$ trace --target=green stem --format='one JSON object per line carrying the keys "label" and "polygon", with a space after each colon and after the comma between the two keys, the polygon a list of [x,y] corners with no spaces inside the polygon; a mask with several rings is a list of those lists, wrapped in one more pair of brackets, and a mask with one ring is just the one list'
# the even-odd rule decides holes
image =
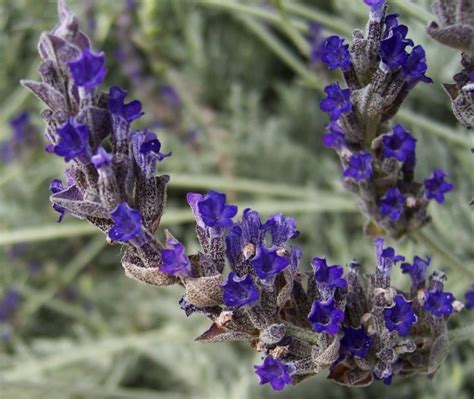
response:
{"label": "green stem", "polygon": [[449,338],[451,343],[458,343],[468,341],[473,341],[474,343],[474,322],[472,322],[472,323],[466,326],[453,330],[449,331]]}
{"label": "green stem", "polygon": [[474,279],[474,270],[472,270],[468,267],[460,260],[456,257],[450,253],[450,251],[445,248],[434,238],[422,230],[419,230],[413,233],[412,232],[412,237],[418,242],[423,245],[432,252],[437,255],[442,259],[444,263],[457,269],[461,272],[470,277],[470,279]]}

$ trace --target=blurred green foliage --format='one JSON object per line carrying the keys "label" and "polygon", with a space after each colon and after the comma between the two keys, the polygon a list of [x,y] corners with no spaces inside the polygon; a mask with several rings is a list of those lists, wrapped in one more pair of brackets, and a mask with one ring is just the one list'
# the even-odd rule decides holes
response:
{"label": "blurred green foliage", "polygon": [[[126,2],[112,0],[69,2],[96,46],[107,54],[107,85],[120,83],[143,103],[146,114],[141,126],[148,126],[161,118],[159,85],[173,84],[184,104],[177,123],[170,122],[159,133],[165,149],[173,151],[173,156],[158,166],[171,175],[168,216],[164,223],[193,250],[197,248],[184,193],[195,190],[223,189],[242,209],[250,205],[266,215],[279,210],[297,216],[306,262],[313,256],[327,255],[331,262],[344,263],[356,257],[369,269],[374,266],[371,239],[362,235],[364,217],[358,213],[354,200],[342,188],[336,155],[322,147],[320,137],[327,119],[319,110],[320,89],[327,81],[338,78],[310,65],[302,50],[308,45],[302,39],[311,16],[325,22],[329,32],[345,34],[365,24],[366,10],[360,0],[307,0],[309,10],[292,1],[137,0],[130,11],[125,11]],[[25,158],[0,166],[0,297],[13,287],[21,294],[20,308],[7,323],[0,323],[0,395],[2,399],[43,398],[277,398],[267,387],[259,387],[252,366],[260,357],[241,344],[198,344],[192,339],[205,329],[207,321],[198,316],[188,318],[178,309],[179,289],[145,287],[125,277],[119,265],[120,247],[106,247],[104,237],[85,224],[67,217],[62,225],[54,225],[56,215],[49,208],[48,180],[61,176],[64,162],[34,147]],[[426,48],[430,74],[435,83],[415,88],[399,118],[408,124],[418,140],[418,175],[423,178],[435,167],[446,169],[457,187],[444,206],[431,205],[432,225],[426,229],[467,267],[473,269],[473,212],[467,205],[473,186],[473,162],[468,147],[472,140],[457,124],[439,83],[450,80],[458,67],[459,54],[431,41],[424,31],[430,0],[414,1],[419,10],[407,8],[407,1],[392,1],[392,7],[410,28],[410,37]],[[55,1],[3,0],[0,4],[0,140],[10,137],[8,119],[28,109],[38,130],[43,129],[38,102],[17,83],[22,78],[36,78],[39,61],[35,46],[41,32],[56,25]],[[473,398],[474,346],[472,341],[453,346],[447,362],[431,380],[423,378],[397,379],[390,388],[377,383],[366,389],[351,390],[329,383],[323,374],[277,396],[281,398]],[[432,255],[434,266],[448,270],[448,288],[460,298],[470,281],[444,258],[407,238],[395,245],[406,257]],[[143,80],[136,83],[116,55],[125,46],[124,38],[133,49]],[[465,310],[450,322],[453,328],[473,321],[473,315]],[[120,36],[124,14],[129,20],[129,30]],[[407,284],[398,273],[398,283]]]}

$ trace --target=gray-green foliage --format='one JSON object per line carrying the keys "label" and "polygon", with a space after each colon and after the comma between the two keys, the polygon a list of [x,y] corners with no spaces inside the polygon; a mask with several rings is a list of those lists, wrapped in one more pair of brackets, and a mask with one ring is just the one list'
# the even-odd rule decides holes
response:
{"label": "gray-green foliage", "polygon": [[[31,241],[21,259],[10,259],[6,245],[0,254],[0,295],[13,286],[22,293],[22,306],[12,322],[13,338],[0,344],[0,393],[3,398],[273,398],[269,388],[258,386],[252,365],[260,361],[258,356],[242,345],[197,343],[192,340],[206,328],[206,321],[198,316],[188,318],[178,309],[179,289],[145,287],[125,278],[119,265],[119,248],[106,248],[102,237],[66,218],[64,224],[72,226],[72,237],[41,241],[42,229],[53,224],[56,216],[49,209],[47,185],[50,178],[60,177],[61,161],[37,149],[29,160],[0,166],[0,243],[10,237],[21,243],[21,232],[28,228]],[[289,205],[297,219],[306,261],[315,256],[327,255],[331,262],[345,263],[356,256],[367,269],[373,267],[372,241],[362,234],[364,218],[346,203],[328,212],[328,201],[349,198],[340,185],[340,169],[335,154],[321,146],[320,138],[326,119],[317,106],[321,94],[299,76],[239,19],[242,11],[211,6],[204,1],[179,0],[137,1],[133,40],[146,72],[156,82],[172,82],[179,90],[184,102],[184,124],[202,131],[195,146],[184,144],[170,131],[160,134],[165,149],[174,151],[174,156],[159,166],[171,174],[195,175],[182,185],[170,186],[170,207],[187,213],[170,217],[171,231],[192,249],[196,245],[190,225],[178,221],[190,221],[183,194],[204,186],[208,177],[255,179],[254,188],[226,190],[242,207],[255,203],[268,204],[259,210],[264,214]],[[444,207],[430,205],[433,222],[428,232],[472,270],[474,252],[472,248],[473,216],[466,203],[472,194],[472,159],[468,148],[414,124],[410,126],[418,141],[418,172],[422,178],[437,166],[448,170],[457,188]],[[18,79],[36,76],[32,66],[37,65],[35,46],[40,31],[50,29],[56,22],[54,2],[23,1],[0,3],[0,45],[2,57],[0,72],[0,138],[9,136],[7,119],[26,108],[38,115],[37,103],[18,86]],[[453,346],[447,361],[433,379],[398,379],[391,388],[376,384],[367,389],[350,391],[334,385],[320,376],[278,395],[282,398],[381,398],[471,398],[473,393],[474,349],[472,342]],[[424,33],[424,24],[400,10],[414,40],[426,47],[433,85],[416,88],[405,109],[427,118],[434,127],[442,123],[460,137],[469,137],[456,123],[439,83],[450,80],[457,67],[458,55],[430,40]],[[96,18],[95,44],[107,53],[108,83],[122,82],[143,102],[145,112],[152,107],[123,75],[113,55],[118,46],[115,23],[123,4],[109,0],[100,2],[70,1],[70,6],[81,16],[90,2]],[[309,6],[322,8],[350,28],[364,26],[363,6],[354,0],[305,2]],[[448,287],[459,297],[468,287],[468,278],[433,252],[433,265],[448,270]],[[406,257],[430,255],[430,249],[407,239],[395,245]],[[258,191],[259,181],[296,189],[277,194]],[[266,22],[267,30],[298,56],[293,43],[281,30],[272,30]],[[474,317],[465,311],[451,322],[452,327],[464,325]],[[32,274],[27,267],[34,260],[44,265],[38,274]],[[63,294],[66,288],[73,288],[80,293],[73,301]],[[319,84],[335,77],[317,71],[316,79]],[[232,3],[257,7],[262,1],[236,1]],[[317,191],[324,211],[306,206],[318,202]],[[429,1],[417,1],[426,14]],[[396,277],[402,285],[407,279],[398,273]],[[291,15],[291,20],[301,22],[302,16]],[[145,122],[153,121],[153,114],[147,114]],[[42,121],[37,117],[34,124],[42,128]],[[299,59],[308,68],[307,60]]]}

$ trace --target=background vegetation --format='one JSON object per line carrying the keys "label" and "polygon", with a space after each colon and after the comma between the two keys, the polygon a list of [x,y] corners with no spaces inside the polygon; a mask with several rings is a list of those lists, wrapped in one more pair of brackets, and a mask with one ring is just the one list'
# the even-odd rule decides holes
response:
{"label": "background vegetation", "polygon": [[[266,215],[279,211],[297,217],[307,265],[312,257],[326,255],[331,262],[343,264],[356,257],[368,270],[375,266],[371,239],[363,235],[364,217],[359,213],[354,199],[342,189],[337,155],[322,147],[320,137],[327,119],[318,106],[324,84],[338,77],[309,62],[309,22],[319,22],[323,27],[322,36],[336,32],[349,38],[353,28],[364,28],[368,11],[361,0],[254,1],[234,0],[146,0],[138,1],[69,1],[98,50],[105,51],[107,58],[107,86],[118,83],[142,101],[146,114],[139,127],[156,127],[164,149],[174,155],[159,165],[160,171],[171,174],[168,211],[163,223],[185,242],[191,253],[197,246],[184,193],[212,189],[225,191],[240,208],[253,207]],[[180,289],[147,287],[124,277],[119,261],[120,247],[107,247],[104,237],[87,224],[68,217],[59,225],[48,201],[48,181],[62,176],[63,160],[45,153],[42,144],[27,148],[18,159],[0,164],[0,299],[14,288],[20,297],[16,311],[0,323],[0,395],[3,399],[56,398],[175,398],[277,398],[267,387],[259,387],[252,368],[261,358],[242,344],[199,344],[193,340],[208,323],[197,315],[187,319],[179,307]],[[406,257],[432,255],[434,267],[448,271],[448,288],[460,299],[474,278],[458,267],[473,271],[473,212],[467,204],[473,190],[472,135],[458,126],[440,84],[450,79],[458,68],[459,54],[430,40],[423,28],[432,17],[428,0],[390,1],[392,11],[398,12],[410,29],[410,37],[426,48],[432,85],[420,85],[412,94],[397,119],[407,125],[418,139],[418,174],[421,179],[438,167],[446,169],[456,187],[444,206],[430,205],[433,223],[425,229],[426,234],[449,251],[444,254],[426,243],[407,239],[394,244]],[[11,140],[9,119],[28,109],[39,135],[44,126],[39,116],[39,102],[18,85],[21,78],[36,78],[39,61],[35,48],[40,33],[56,24],[55,1],[0,0],[0,140]],[[433,379],[420,378],[396,379],[390,388],[377,383],[366,389],[351,390],[329,383],[323,374],[277,395],[281,398],[473,398],[474,348],[473,341],[453,346],[448,359]],[[473,322],[473,312],[463,311],[450,322],[453,328]],[[178,102],[165,86],[172,85],[179,95]],[[408,282],[395,273],[401,284]]]}

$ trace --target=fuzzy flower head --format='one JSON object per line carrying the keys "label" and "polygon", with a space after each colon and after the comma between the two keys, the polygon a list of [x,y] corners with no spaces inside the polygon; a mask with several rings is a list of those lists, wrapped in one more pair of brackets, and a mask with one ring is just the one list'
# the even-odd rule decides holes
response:
{"label": "fuzzy flower head", "polygon": [[465,305],[467,309],[474,309],[474,283],[470,288],[465,294],[464,296],[465,298]]}
{"label": "fuzzy flower head", "polygon": [[91,90],[102,83],[105,77],[106,72],[105,63],[105,57],[103,53],[97,54],[93,53],[87,48],[85,48],[80,56],[75,60],[68,63],[69,69],[77,86],[85,88],[87,90]]}
{"label": "fuzzy flower head", "polygon": [[189,277],[191,274],[191,262],[186,254],[184,245],[169,234],[166,241],[166,249],[161,250],[161,258],[162,262],[159,266],[160,271],[169,275],[170,276]]}
{"label": "fuzzy flower head", "polygon": [[350,89],[341,89],[338,82],[330,85],[326,86],[324,90],[327,96],[320,102],[320,106],[321,110],[329,114],[331,121],[337,120],[344,114],[351,112],[352,106],[350,98]]}
{"label": "fuzzy flower head", "polygon": [[135,132],[131,137],[132,148],[135,161],[141,170],[147,178],[153,178],[155,175],[157,161],[161,161],[167,157],[171,156],[171,152],[165,153],[161,153],[161,143],[158,139],[155,133],[148,130],[141,132]]}
{"label": "fuzzy flower head", "polygon": [[383,309],[383,314],[385,321],[385,325],[389,331],[397,331],[400,335],[404,337],[408,335],[411,327],[413,325],[417,322],[417,317],[412,308],[412,302],[405,299],[403,295],[399,294],[395,296],[393,305],[391,307],[387,307]]}
{"label": "fuzzy flower head", "polygon": [[395,158],[400,161],[403,162],[410,158],[415,151],[416,141],[410,133],[401,125],[397,123],[393,128],[391,133],[383,136],[383,155],[388,158]]}
{"label": "fuzzy flower head", "polygon": [[365,333],[363,327],[356,328],[348,327],[343,328],[344,335],[340,342],[343,352],[348,353],[354,357],[360,358],[362,359],[366,357],[370,348],[372,344],[372,338]]}
{"label": "fuzzy flower head", "polygon": [[338,36],[334,35],[327,38],[323,44],[321,48],[321,60],[328,65],[330,71],[339,68],[345,71],[350,67],[351,57],[348,49],[349,45],[344,43],[344,39]]}
{"label": "fuzzy flower head", "polygon": [[255,303],[259,298],[259,293],[258,289],[254,283],[250,274],[241,277],[237,276],[234,272],[230,272],[225,282],[222,286],[224,291],[223,295],[224,303],[227,307],[234,308],[239,308],[245,306],[249,306]]}
{"label": "fuzzy flower head", "polygon": [[384,238],[379,237],[374,240],[375,253],[376,257],[376,265],[377,269],[384,277],[388,277],[390,275],[392,267],[397,263],[405,260],[405,257],[400,255],[396,254],[394,249],[391,247],[384,248]]}
{"label": "fuzzy flower head", "polygon": [[384,196],[380,197],[380,202],[379,209],[382,216],[389,216],[393,220],[399,220],[404,211],[405,199],[403,195],[397,187],[393,187],[388,189]]}
{"label": "fuzzy flower head", "polygon": [[317,283],[325,285],[331,288],[345,288],[347,285],[347,281],[341,277],[343,276],[344,270],[342,266],[336,265],[328,266],[325,258],[314,257],[311,263],[313,267],[314,274],[314,278]]}
{"label": "fuzzy flower head", "polygon": [[111,240],[121,242],[128,242],[139,238],[143,234],[142,217],[139,211],[128,206],[127,202],[121,202],[110,215],[111,218],[114,223],[108,234]]}
{"label": "fuzzy flower head", "polygon": [[86,163],[90,157],[89,136],[89,130],[87,126],[75,122],[73,118],[69,118],[62,126],[57,129],[57,133],[59,137],[59,142],[53,149],[55,154],[64,157],[65,161],[68,162],[73,159],[77,159]]}
{"label": "fuzzy flower head", "polygon": [[441,204],[445,202],[444,194],[453,190],[454,186],[452,184],[445,181],[445,178],[448,174],[442,170],[438,169],[433,171],[432,177],[424,180],[424,185],[426,198],[430,200],[434,199]]}
{"label": "fuzzy flower head", "polygon": [[269,231],[272,239],[272,244],[280,247],[285,245],[288,240],[296,238],[300,234],[296,227],[296,219],[292,217],[286,217],[281,213],[271,215],[263,227],[265,230]]}
{"label": "fuzzy flower head", "polygon": [[291,367],[278,359],[276,359],[269,355],[264,360],[262,364],[258,366],[254,366],[256,374],[259,376],[261,385],[268,383],[272,386],[273,390],[280,391],[284,389],[285,385],[291,384],[292,381],[291,376]]}
{"label": "fuzzy flower head", "polygon": [[124,90],[117,86],[113,86],[109,89],[108,108],[112,115],[118,116],[124,119],[129,123],[143,115],[143,112],[141,112],[142,106],[138,100],[134,100],[126,104],[125,103],[125,99],[127,95],[127,91]]}
{"label": "fuzzy flower head", "polygon": [[349,160],[349,166],[345,169],[343,173],[345,178],[351,178],[357,181],[367,181],[371,177],[373,172],[372,165],[372,154],[365,152],[360,152],[351,156]]}
{"label": "fuzzy flower head", "polygon": [[232,226],[233,222],[232,219],[237,213],[237,206],[226,204],[226,194],[213,191],[209,191],[209,193],[197,202],[197,207],[200,217],[206,226],[213,228],[224,228]]}
{"label": "fuzzy flower head", "polygon": [[433,315],[437,317],[441,317],[450,315],[454,310],[452,304],[455,298],[452,293],[447,292],[443,292],[440,290],[436,289],[432,291],[426,291],[425,295],[426,295],[425,301],[423,305],[424,309]]}
{"label": "fuzzy flower head", "polygon": [[426,277],[426,272],[429,266],[431,259],[430,257],[427,257],[426,260],[420,257],[415,256],[412,264],[408,263],[404,263],[401,265],[402,273],[409,274],[412,282],[412,286],[416,289],[420,288],[424,285]]}
{"label": "fuzzy flower head", "polygon": [[283,257],[277,254],[277,248],[274,246],[270,248],[266,248],[263,244],[257,248],[255,257],[251,260],[251,264],[255,270],[257,275],[260,279],[265,280],[275,276],[286,268],[289,264],[289,260],[285,257]]}
{"label": "fuzzy flower head", "polygon": [[325,126],[326,133],[322,135],[322,139],[324,147],[331,148],[340,149],[346,146],[345,138],[344,133],[337,121],[333,121]]}
{"label": "fuzzy flower head", "polygon": [[332,298],[326,301],[315,301],[312,306],[311,312],[309,313],[308,318],[312,325],[313,330],[319,333],[326,332],[331,335],[335,335],[339,333],[341,328],[341,324],[344,319],[344,312],[336,307],[336,302]]}
{"label": "fuzzy flower head", "polygon": [[[55,194],[62,191],[66,189],[61,180],[57,179],[53,179],[50,183],[49,187],[49,191],[53,194]],[[59,224],[63,219],[64,217],[66,212],[67,212],[65,208],[55,204],[52,205],[53,210],[59,213],[59,217],[57,221]]]}

